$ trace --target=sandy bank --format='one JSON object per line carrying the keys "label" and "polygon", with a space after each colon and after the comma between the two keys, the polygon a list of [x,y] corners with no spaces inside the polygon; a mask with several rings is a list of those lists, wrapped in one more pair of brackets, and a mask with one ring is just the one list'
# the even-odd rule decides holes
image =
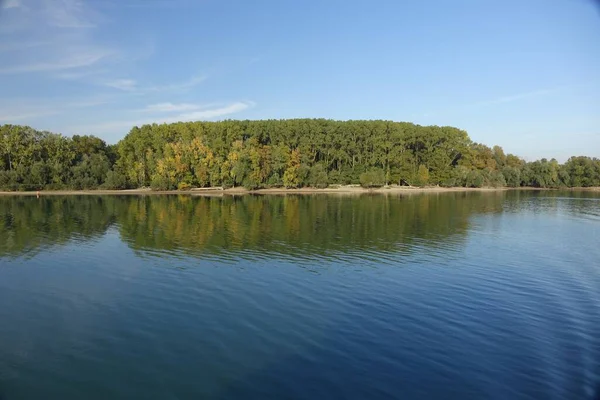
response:
{"label": "sandy bank", "polygon": [[[423,193],[468,192],[497,192],[511,190],[555,190],[553,189],[527,188],[466,188],[458,187],[454,188],[432,187],[423,187],[425,188],[395,186],[372,189],[366,189],[359,186],[348,186],[332,187],[323,189],[311,188],[290,189],[276,188],[253,190],[249,190],[242,188],[231,188],[227,189],[215,188],[204,188],[181,191],[176,190],[168,191],[153,191],[147,188],[122,190],[77,190],[39,191],[40,196],[99,195],[155,195],[176,194],[181,195],[204,196],[242,195],[247,194],[275,194],[279,195],[286,194],[355,194],[378,193],[412,194]],[[12,192],[0,191],[0,195],[7,196],[36,196],[38,192]],[[600,192],[600,187],[593,187],[589,188],[579,188],[561,189],[563,190]]]}

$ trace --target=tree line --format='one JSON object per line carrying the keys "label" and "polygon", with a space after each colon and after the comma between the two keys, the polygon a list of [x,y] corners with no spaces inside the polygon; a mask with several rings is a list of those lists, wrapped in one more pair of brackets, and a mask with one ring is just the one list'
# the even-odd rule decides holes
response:
{"label": "tree line", "polygon": [[250,189],[274,187],[326,187],[332,185],[359,184],[366,187],[378,187],[391,184],[416,186],[437,185],[452,187],[515,187],[526,186],[546,188],[600,186],[600,159],[581,156],[571,158],[561,165],[556,159],[527,162],[514,154],[505,154],[500,146],[489,147],[472,141],[465,131],[452,127],[424,126],[403,122],[379,121],[338,121],[322,119],[289,119],[281,120],[198,122],[147,125],[133,128],[117,145],[108,145],[98,137],[77,135],[70,137],[16,125],[0,125],[0,189],[7,190],[71,189],[116,189],[148,187],[158,190],[185,189],[196,187],[244,187]]}

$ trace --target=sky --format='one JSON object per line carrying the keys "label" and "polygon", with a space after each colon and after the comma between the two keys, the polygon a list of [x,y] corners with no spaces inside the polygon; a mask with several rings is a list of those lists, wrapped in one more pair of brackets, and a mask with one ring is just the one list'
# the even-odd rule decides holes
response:
{"label": "sky", "polygon": [[573,154],[600,157],[600,3],[590,0],[423,0],[415,1],[339,0],[0,0],[0,124],[18,124],[65,134],[92,134],[116,144],[134,126],[149,123],[204,120],[293,118],[378,119],[413,122],[423,125],[450,125],[466,130],[474,141],[502,147],[529,160],[545,157],[563,161]]}

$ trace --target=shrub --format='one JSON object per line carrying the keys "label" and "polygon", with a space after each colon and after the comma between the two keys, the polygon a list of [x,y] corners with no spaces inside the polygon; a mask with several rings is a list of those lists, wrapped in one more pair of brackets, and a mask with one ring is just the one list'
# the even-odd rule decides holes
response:
{"label": "shrub", "polygon": [[272,187],[278,187],[283,186],[283,182],[279,174],[275,173],[269,177],[267,182],[267,186]]}
{"label": "shrub", "polygon": [[489,183],[492,187],[505,187],[506,185],[506,181],[504,175],[499,171],[494,171],[490,174]]}
{"label": "shrub", "polygon": [[309,185],[309,178],[310,170],[311,170],[309,166],[305,164],[301,164],[299,168],[298,169],[298,176],[300,187]]}
{"label": "shrub", "polygon": [[72,189],[78,190],[93,189],[97,187],[97,183],[92,177],[86,176],[78,176],[80,177],[75,177],[71,179],[70,185]]}
{"label": "shrub", "polygon": [[248,176],[243,180],[242,185],[245,188],[249,190],[255,190],[260,188],[261,186],[260,184],[257,180],[250,176]]}
{"label": "shrub", "polygon": [[335,169],[328,173],[328,181],[332,184],[341,184],[345,183],[342,175],[339,170]]}
{"label": "shrub", "polygon": [[168,177],[157,174],[153,176],[151,181],[151,185],[150,185],[152,190],[162,191],[167,190],[171,190],[175,187],[174,186]]}
{"label": "shrub", "polygon": [[326,188],[328,185],[328,180],[327,173],[325,169],[321,164],[318,164],[313,166],[310,170],[309,179],[309,186],[317,188]]}
{"label": "shrub", "polygon": [[512,187],[519,187],[521,183],[521,174],[519,169],[514,167],[507,166],[502,169],[502,173],[505,179],[506,183],[507,186]]}
{"label": "shrub", "polygon": [[471,170],[468,168],[464,166],[458,166],[453,170],[452,174],[454,182],[454,186],[461,187],[466,187],[467,185],[467,179]]}
{"label": "shrub", "polygon": [[381,187],[385,185],[385,175],[383,170],[379,168],[375,168],[361,174],[360,177],[360,182],[361,186],[366,188]]}
{"label": "shrub", "polygon": [[481,171],[473,170],[468,173],[468,174],[466,178],[466,187],[479,188],[483,187],[484,182],[484,178],[480,172]]}
{"label": "shrub", "polygon": [[107,172],[105,181],[103,185],[103,188],[111,190],[123,189],[127,188],[127,181],[125,176],[119,172],[111,170]]}
{"label": "shrub", "polygon": [[17,175],[14,171],[0,171],[0,188],[7,190],[15,190],[18,188]]}
{"label": "shrub", "polygon": [[181,191],[188,190],[190,190],[192,186],[187,182],[181,182],[177,185],[177,189]]}
{"label": "shrub", "polygon": [[422,186],[427,185],[429,181],[429,171],[427,167],[425,165],[421,164],[418,169],[417,177],[416,181],[417,185]]}
{"label": "shrub", "polygon": [[449,178],[447,179],[441,183],[441,186],[444,187],[449,188],[459,186],[458,184],[457,186],[457,182],[456,178]]}

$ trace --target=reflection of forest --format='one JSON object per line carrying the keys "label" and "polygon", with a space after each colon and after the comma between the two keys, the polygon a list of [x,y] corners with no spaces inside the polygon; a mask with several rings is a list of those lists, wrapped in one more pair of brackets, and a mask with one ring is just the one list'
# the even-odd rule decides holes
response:
{"label": "reflection of forest", "polygon": [[184,196],[80,196],[29,198],[31,197],[0,197],[0,255],[13,257],[37,252],[48,246],[64,244],[73,239],[84,240],[100,236],[111,226],[117,227],[123,241],[137,251],[152,251],[171,250],[192,254],[216,254],[259,251],[263,255],[270,252],[294,254],[305,251],[316,253],[363,250],[390,251],[415,241],[423,248],[440,246],[450,236],[464,237],[472,214],[502,212],[506,192],[491,193],[452,193],[397,196],[393,195],[331,196],[324,195],[300,196],[252,196],[208,198]]}

